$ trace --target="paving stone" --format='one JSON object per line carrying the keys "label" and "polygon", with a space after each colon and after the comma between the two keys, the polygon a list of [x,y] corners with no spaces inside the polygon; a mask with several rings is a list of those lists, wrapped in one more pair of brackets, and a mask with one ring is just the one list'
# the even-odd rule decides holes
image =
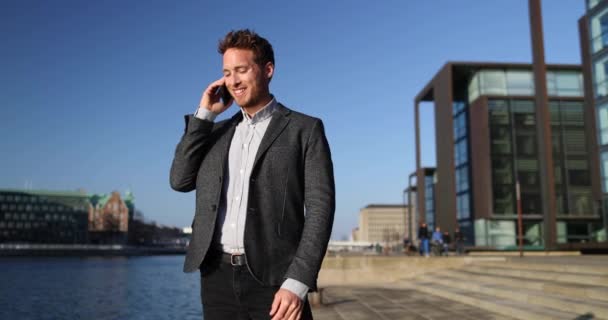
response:
{"label": "paving stone", "polygon": [[498,314],[490,313],[484,310],[414,290],[410,289],[399,289],[376,287],[329,287],[324,289],[323,295],[323,306],[313,308],[313,314],[316,320],[366,320],[370,319],[411,320],[452,320],[456,319],[471,320],[485,319],[508,320],[512,319]]}

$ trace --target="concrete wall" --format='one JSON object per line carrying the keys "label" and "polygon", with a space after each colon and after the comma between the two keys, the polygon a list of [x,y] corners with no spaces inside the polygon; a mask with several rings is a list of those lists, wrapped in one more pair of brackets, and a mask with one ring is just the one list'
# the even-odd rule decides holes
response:
{"label": "concrete wall", "polygon": [[318,286],[323,287],[341,285],[379,285],[413,277],[432,271],[442,269],[459,268],[477,261],[506,261],[505,257],[443,257],[431,258],[404,256],[328,256],[324,260],[318,279]]}

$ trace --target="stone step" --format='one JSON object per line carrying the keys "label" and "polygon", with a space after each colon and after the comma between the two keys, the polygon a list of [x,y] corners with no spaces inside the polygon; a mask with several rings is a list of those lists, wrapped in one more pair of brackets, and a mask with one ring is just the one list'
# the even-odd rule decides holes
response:
{"label": "stone step", "polygon": [[444,270],[437,272],[440,274],[458,278],[465,281],[474,281],[482,283],[495,284],[499,284],[511,287],[522,288],[541,291],[547,293],[558,294],[573,297],[577,297],[585,300],[589,299],[608,302],[608,287],[597,286],[593,285],[566,283],[548,280],[532,279],[514,277],[510,276],[504,276],[498,277],[468,270],[458,269]]}
{"label": "stone step", "polygon": [[[483,262],[477,263],[477,265],[490,266],[496,266],[504,268],[509,268],[521,270],[527,270],[546,271],[570,273],[601,276],[608,277],[608,265],[598,264],[592,264],[576,263],[576,261],[565,260],[561,262],[547,259],[535,261],[536,260],[525,260],[511,259],[505,263],[503,262]],[[579,259],[584,260],[581,256]]]}
{"label": "stone step", "polygon": [[575,312],[579,314],[591,314],[601,318],[608,319],[608,303],[589,299],[584,299],[542,292],[543,291],[521,288],[511,287],[498,284],[481,284],[473,282],[465,282],[460,278],[436,274],[427,274],[418,278],[426,282],[479,293],[489,296],[493,296],[502,299],[508,299],[516,301],[523,304],[532,304],[551,309],[558,310],[565,312]]}
{"label": "stone step", "polygon": [[456,288],[445,285],[432,282],[416,281],[404,281],[399,283],[400,286],[408,288],[462,303],[472,305],[489,311],[517,319],[527,320],[531,319],[538,320],[570,320],[575,319],[579,316],[575,313],[569,312],[558,311],[536,305],[532,305],[527,303],[523,303],[509,299],[496,299],[496,297],[483,294],[472,291]]}
{"label": "stone step", "polygon": [[608,286],[608,276],[584,274],[565,272],[561,272],[538,270],[533,270],[515,269],[512,267],[507,267],[508,263],[501,265],[488,265],[484,263],[483,265],[470,265],[466,267],[468,270],[480,273],[497,276],[510,276],[535,280],[539,279],[565,283],[582,284],[602,286]]}

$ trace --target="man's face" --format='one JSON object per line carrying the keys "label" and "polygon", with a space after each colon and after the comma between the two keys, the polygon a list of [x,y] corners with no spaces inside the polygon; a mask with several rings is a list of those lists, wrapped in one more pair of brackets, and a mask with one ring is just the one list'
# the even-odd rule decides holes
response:
{"label": "man's face", "polygon": [[223,56],[223,72],[226,86],[238,105],[245,109],[257,107],[269,102],[265,100],[269,95],[269,82],[274,70],[274,66],[269,62],[263,68],[255,62],[255,57],[253,51],[245,49],[230,48],[226,50]]}

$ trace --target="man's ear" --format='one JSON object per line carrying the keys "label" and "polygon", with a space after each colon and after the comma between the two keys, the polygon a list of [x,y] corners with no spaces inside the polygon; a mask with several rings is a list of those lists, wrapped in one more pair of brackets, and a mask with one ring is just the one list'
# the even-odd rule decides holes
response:
{"label": "man's ear", "polygon": [[269,80],[272,79],[272,78],[274,74],[274,64],[271,62],[267,62],[265,65],[263,70],[265,75]]}

